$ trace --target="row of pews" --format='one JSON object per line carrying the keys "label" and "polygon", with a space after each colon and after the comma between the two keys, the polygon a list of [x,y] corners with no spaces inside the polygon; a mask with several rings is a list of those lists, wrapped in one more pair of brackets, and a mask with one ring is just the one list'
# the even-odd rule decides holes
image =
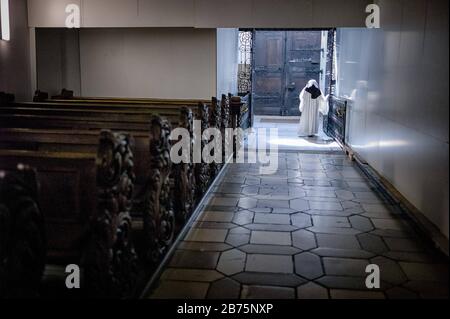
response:
{"label": "row of pews", "polygon": [[[202,130],[211,126],[224,132],[225,128],[238,127],[243,104],[238,97],[224,94],[220,100],[213,98],[209,101],[148,99],[77,98],[63,90],[61,96],[50,98],[44,93],[38,91],[33,102],[14,102],[13,96],[0,92],[0,297],[39,297],[45,284],[44,269],[75,264],[81,267],[81,288],[77,290],[81,296],[126,298],[138,295],[146,282],[168,251],[177,235],[183,228],[227,159],[223,158],[222,163],[185,163],[173,164],[170,159],[171,146],[176,142],[168,139],[172,128],[183,127],[193,136],[193,120],[201,120]],[[65,291],[65,276],[56,281],[56,290]],[[190,143],[202,143],[202,148],[208,141],[194,141]]]}

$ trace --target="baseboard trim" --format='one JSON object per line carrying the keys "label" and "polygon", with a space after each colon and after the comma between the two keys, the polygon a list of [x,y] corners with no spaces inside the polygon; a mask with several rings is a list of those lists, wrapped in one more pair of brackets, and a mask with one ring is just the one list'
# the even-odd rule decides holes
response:
{"label": "baseboard trim", "polygon": [[407,217],[411,222],[419,236],[430,245],[444,254],[449,258],[449,241],[440,231],[437,226],[433,224],[406,198],[386,179],[367,163],[363,160],[361,156],[347,145],[345,145],[344,149],[351,159],[355,161],[364,174],[376,185],[379,192],[384,198],[388,200],[390,204],[394,206],[397,212]]}

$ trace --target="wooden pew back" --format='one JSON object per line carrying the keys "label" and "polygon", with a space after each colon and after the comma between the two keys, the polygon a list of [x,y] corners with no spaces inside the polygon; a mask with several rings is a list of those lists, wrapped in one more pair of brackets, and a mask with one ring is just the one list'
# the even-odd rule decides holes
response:
{"label": "wooden pew back", "polygon": [[80,258],[82,242],[90,215],[96,212],[96,168],[96,156],[88,153],[67,153],[28,151],[0,150],[1,168],[7,172],[15,169],[19,163],[35,168],[40,187],[38,201],[46,221],[46,234],[49,246],[47,255],[50,261],[61,263]]}
{"label": "wooden pew back", "polygon": [[44,219],[38,203],[38,183],[35,171],[23,165],[19,165],[8,171],[0,170],[0,261],[0,298],[34,298],[38,296],[41,278],[44,270],[46,257],[46,241]]}
{"label": "wooden pew back", "polygon": [[[77,264],[84,268],[84,282],[90,294],[105,296],[118,296],[130,290],[135,274],[133,270],[136,259],[130,237],[132,230],[129,212],[134,183],[133,164],[133,156],[131,150],[132,141],[129,136],[102,131],[98,139],[98,146],[96,154],[89,153],[49,152],[22,150],[0,150],[0,169],[7,172],[12,171],[18,164],[33,167],[40,185],[37,198],[45,219],[47,245],[47,262],[64,265]],[[129,269],[124,274],[123,269]]]}

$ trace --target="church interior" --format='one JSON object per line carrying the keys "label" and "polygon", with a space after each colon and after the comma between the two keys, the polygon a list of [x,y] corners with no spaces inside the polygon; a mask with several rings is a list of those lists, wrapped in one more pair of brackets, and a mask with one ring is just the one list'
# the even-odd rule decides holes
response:
{"label": "church interior", "polygon": [[448,299],[449,242],[449,1],[445,0],[31,0],[0,0],[0,299],[85,299],[96,298],[161,300],[314,299]]}

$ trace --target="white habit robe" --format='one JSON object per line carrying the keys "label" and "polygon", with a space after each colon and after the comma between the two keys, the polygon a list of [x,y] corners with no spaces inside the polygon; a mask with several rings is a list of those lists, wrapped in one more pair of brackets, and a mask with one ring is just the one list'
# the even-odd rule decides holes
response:
{"label": "white habit robe", "polygon": [[[299,136],[307,136],[314,135],[318,133],[319,123],[319,112],[324,115],[328,115],[328,97],[324,97],[322,93],[317,99],[313,99],[311,93],[305,91],[306,86],[301,92],[299,96],[300,100],[299,110],[301,111],[300,125],[298,133]],[[307,87],[309,87],[310,82]]]}

